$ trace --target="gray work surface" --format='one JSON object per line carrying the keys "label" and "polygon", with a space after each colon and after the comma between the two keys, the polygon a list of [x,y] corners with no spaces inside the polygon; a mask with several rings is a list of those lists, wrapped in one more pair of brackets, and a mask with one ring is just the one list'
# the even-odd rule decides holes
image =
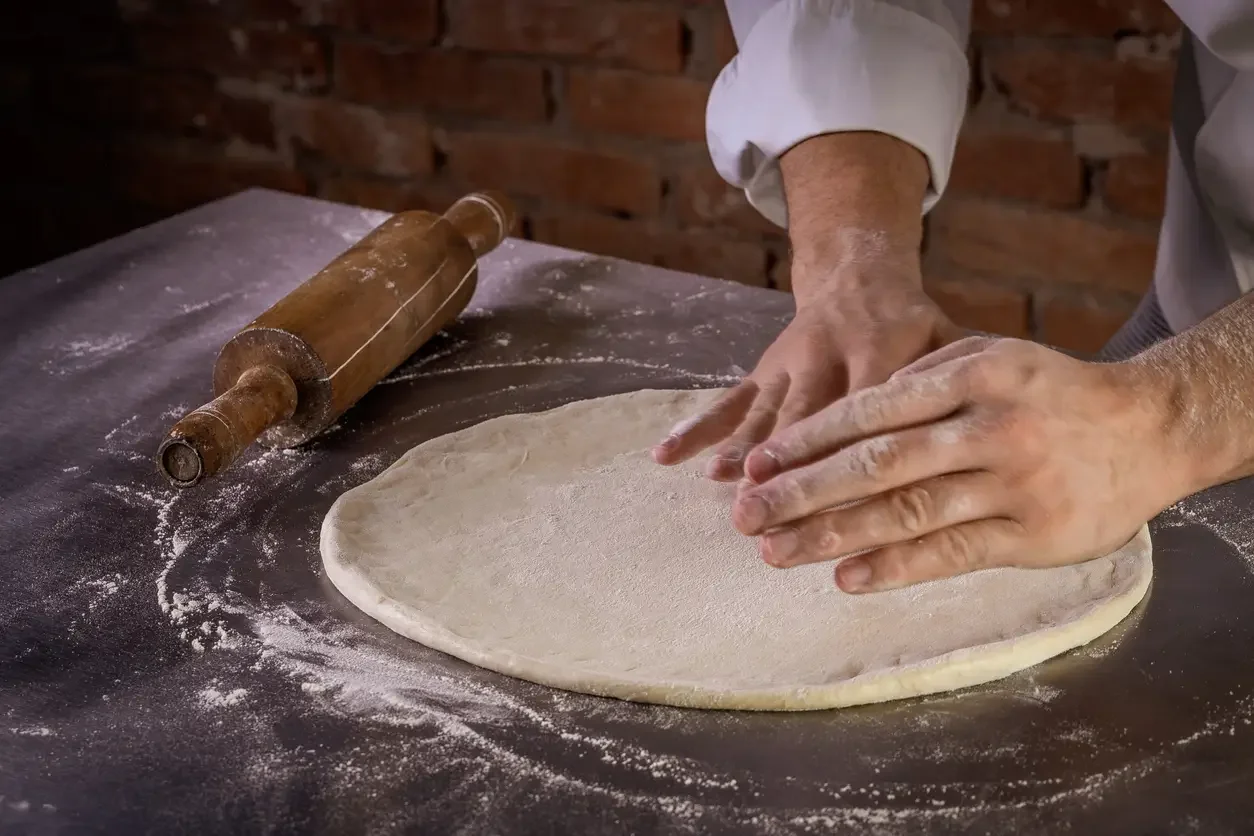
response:
{"label": "gray work surface", "polygon": [[254,449],[220,478],[179,493],[159,479],[151,457],[172,420],[207,399],[215,352],[235,331],[382,219],[378,213],[265,192],[249,192],[0,281],[0,831],[7,833],[391,832],[500,834],[633,832],[1249,833],[1254,825],[1254,524],[1246,521],[1254,492],[1246,482],[1192,497],[1154,522],[1156,577],[1147,599],[1122,625],[1090,646],[1002,681],[948,695],[853,709],[784,715],[683,710],[568,694],[486,672],[400,638],[348,606],[319,571],[318,526],[336,495],[376,474],[414,444],[494,416],[641,388],[725,386],[748,366],[790,316],[786,295],[515,241],[486,258],[472,307],[311,445],[291,452]]}

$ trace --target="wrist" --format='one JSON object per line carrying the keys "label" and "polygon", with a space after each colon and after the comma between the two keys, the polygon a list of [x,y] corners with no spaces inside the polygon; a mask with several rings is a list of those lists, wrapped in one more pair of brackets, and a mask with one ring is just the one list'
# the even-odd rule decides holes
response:
{"label": "wrist", "polygon": [[835,297],[861,297],[870,294],[892,298],[910,297],[923,292],[920,259],[916,252],[896,246],[881,234],[859,230],[842,230],[837,237],[839,249],[826,250],[820,255],[812,249],[803,253],[793,253],[791,265],[792,291],[799,307],[825,303]]}
{"label": "wrist", "polygon": [[1187,496],[1225,480],[1220,474],[1222,455],[1219,450],[1207,450],[1203,444],[1201,395],[1193,379],[1179,365],[1147,353],[1122,362],[1109,364],[1108,369],[1118,378],[1127,398],[1145,413],[1143,455],[1155,457],[1163,497],[1160,504],[1165,507]]}
{"label": "wrist", "polygon": [[787,199],[790,242],[795,255],[804,262],[832,263],[863,258],[870,252],[918,253],[922,240],[922,204],[931,175],[924,157],[916,148],[894,137],[876,132],[847,132],[814,136],[789,149],[779,160]]}

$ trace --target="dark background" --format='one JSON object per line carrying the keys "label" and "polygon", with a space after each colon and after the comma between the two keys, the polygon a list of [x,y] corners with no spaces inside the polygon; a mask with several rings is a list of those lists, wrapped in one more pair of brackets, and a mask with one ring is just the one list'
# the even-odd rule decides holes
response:
{"label": "dark background", "polygon": [[[527,215],[521,234],[535,239],[753,284],[788,289],[786,242],[713,173],[704,147],[704,104],[710,83],[735,50],[721,0],[50,0],[6,3],[0,13],[0,146],[3,156],[0,276],[249,186],[262,186],[383,209],[442,208],[467,188],[495,186],[519,198]],[[1081,349],[1097,348],[1122,320],[1150,279],[1162,197],[1165,138],[1179,23],[1158,0],[976,0],[973,16],[971,109],[948,196],[929,220],[926,275],[935,295],[962,324]]]}

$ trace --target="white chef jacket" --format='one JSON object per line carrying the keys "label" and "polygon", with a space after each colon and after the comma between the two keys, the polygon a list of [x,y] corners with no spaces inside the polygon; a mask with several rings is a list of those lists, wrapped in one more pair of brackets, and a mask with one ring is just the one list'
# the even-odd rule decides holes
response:
{"label": "white chef jacket", "polygon": [[[967,99],[969,72],[965,51],[970,19],[970,0],[725,0],[739,51],[717,78],[707,105],[707,138],[714,165],[727,182],[744,189],[751,204],[775,224],[788,225],[778,158],[790,147],[810,137],[831,132],[866,130],[893,135],[919,149],[929,164],[932,179],[922,208],[925,213],[944,192]],[[1160,236],[1154,283],[1167,322],[1177,334],[1254,287],[1254,3],[1249,0],[1176,0],[1170,4],[1190,31],[1181,48],[1174,97],[1166,208]]]}

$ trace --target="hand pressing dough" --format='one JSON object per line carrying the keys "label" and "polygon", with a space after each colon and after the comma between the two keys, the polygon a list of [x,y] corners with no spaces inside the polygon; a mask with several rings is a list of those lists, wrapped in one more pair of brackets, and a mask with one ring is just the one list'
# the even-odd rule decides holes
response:
{"label": "hand pressing dough", "polygon": [[700,463],[666,469],[652,463],[648,449],[675,424],[718,395],[709,391],[642,391],[577,403],[542,413],[505,416],[423,443],[377,477],[341,496],[322,526],[321,549],[328,578],[356,606],[400,634],[485,668],[558,688],[631,700],[704,708],[771,710],[821,709],[911,697],[995,680],[1095,639],[1120,621],[1144,596],[1152,574],[1148,529],[1111,555],[1079,565],[1045,570],[996,569],[888,593],[850,597],[834,587],[832,562],[778,571],[759,560],[755,540],[736,533],[729,520],[734,487],[702,478]]}

